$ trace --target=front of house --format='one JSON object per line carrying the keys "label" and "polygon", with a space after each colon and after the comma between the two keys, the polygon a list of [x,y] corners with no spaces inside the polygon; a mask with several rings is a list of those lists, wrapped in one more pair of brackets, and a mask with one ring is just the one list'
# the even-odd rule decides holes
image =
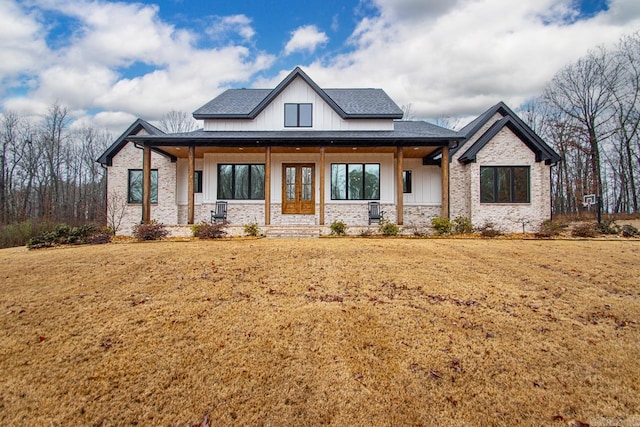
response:
{"label": "front of house", "polygon": [[154,220],[170,225],[191,224],[209,220],[218,200],[227,201],[227,220],[232,226],[256,223],[260,226],[327,226],[335,221],[342,221],[349,227],[366,227],[369,222],[368,204],[372,201],[379,203],[386,219],[401,225],[428,226],[432,217],[467,216],[478,226],[491,221],[505,231],[522,231],[523,222],[532,230],[550,216],[550,167],[561,158],[538,137],[503,103],[496,105],[458,132],[421,121],[400,121],[404,112],[380,89],[322,89],[297,67],[275,89],[232,89],[226,91],[194,112],[194,117],[203,122],[203,130],[179,134],[166,134],[139,118],[97,159],[108,171],[108,208],[110,217],[120,212],[121,232],[128,235],[135,224]]}

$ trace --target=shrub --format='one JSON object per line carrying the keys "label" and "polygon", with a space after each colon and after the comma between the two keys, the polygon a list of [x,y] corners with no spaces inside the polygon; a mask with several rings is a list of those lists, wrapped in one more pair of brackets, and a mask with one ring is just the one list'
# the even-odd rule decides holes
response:
{"label": "shrub", "polygon": [[477,230],[483,237],[487,237],[491,238],[499,236],[503,234],[504,233],[491,222],[485,222],[482,226],[478,227]]}
{"label": "shrub", "polygon": [[583,223],[575,226],[571,234],[574,237],[581,237],[592,238],[597,236],[597,230],[595,224],[591,223]]}
{"label": "shrub", "polygon": [[340,221],[334,221],[330,226],[331,231],[331,235],[337,235],[341,236],[346,234],[346,228],[347,228],[344,222]]}
{"label": "shrub", "polygon": [[628,224],[626,224],[622,227],[621,232],[623,237],[634,237],[639,236],[640,232],[637,228],[632,225]]}
{"label": "shrub", "polygon": [[559,235],[563,229],[567,228],[567,224],[557,222],[550,220],[544,220],[541,224],[537,233],[536,232],[536,237],[547,238],[554,237]]}
{"label": "shrub", "polygon": [[396,236],[399,232],[399,226],[396,224],[388,220],[384,219],[383,218],[380,222],[378,230],[379,230],[379,232],[386,236]]}
{"label": "shrub", "polygon": [[431,219],[431,224],[437,235],[441,235],[450,234],[453,226],[449,218],[435,217]]}
{"label": "shrub", "polygon": [[615,220],[613,219],[606,219],[597,224],[597,229],[599,233],[611,235],[616,234],[620,231],[620,227],[617,225]]}
{"label": "shrub", "polygon": [[453,232],[456,234],[469,234],[473,232],[473,226],[470,218],[466,217],[458,216],[453,221]]}
{"label": "shrub", "polygon": [[110,233],[104,232],[100,231],[102,232],[97,232],[97,233],[90,236],[87,243],[94,245],[101,244],[106,244],[111,242],[111,239],[113,235]]}
{"label": "shrub", "polygon": [[169,232],[166,228],[164,224],[160,223],[153,219],[150,223],[146,224],[137,224],[133,229],[133,235],[136,239],[145,241],[154,240],[158,240],[163,238],[167,236]]}
{"label": "shrub", "polygon": [[246,224],[244,227],[244,233],[249,236],[253,236],[255,237],[260,235],[261,231],[257,223],[255,222],[251,222],[253,223]]}
{"label": "shrub", "polygon": [[202,239],[213,239],[225,237],[228,233],[223,229],[227,227],[227,223],[211,223],[203,222],[198,224],[194,224],[191,228],[192,230],[193,236]]}
{"label": "shrub", "polygon": [[93,224],[89,224],[78,227],[71,228],[65,224],[58,224],[54,230],[43,233],[37,236],[32,237],[27,244],[27,249],[36,249],[63,244],[83,244],[90,243],[92,236],[99,232],[98,228]]}

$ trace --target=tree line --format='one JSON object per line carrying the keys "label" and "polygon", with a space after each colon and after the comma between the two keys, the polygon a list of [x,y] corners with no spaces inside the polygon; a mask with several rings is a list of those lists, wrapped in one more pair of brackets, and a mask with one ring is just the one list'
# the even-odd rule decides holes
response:
{"label": "tree line", "polygon": [[[539,97],[527,103],[521,113],[527,123],[561,155],[564,160],[552,169],[552,203],[554,214],[573,215],[584,211],[583,196],[589,194],[597,195],[604,213],[639,213],[640,163],[640,33],[623,36],[613,49],[598,48],[560,70],[547,85]],[[67,108],[56,103],[50,106],[42,117],[34,119],[9,110],[0,113],[0,225],[35,219],[78,224],[90,222],[105,223],[106,207],[106,172],[95,160],[114,139],[108,132],[91,127],[70,129],[71,119]],[[185,113],[170,110],[160,121],[160,128],[169,132],[182,132],[194,129],[194,121]]]}
{"label": "tree line", "polygon": [[597,48],[575,62],[562,68],[547,85],[540,97],[528,103],[523,114],[526,120],[534,130],[556,149],[564,160],[552,169],[552,206],[555,214],[573,215],[584,211],[583,196],[592,194],[596,196],[603,213],[639,213],[640,155],[640,33],[623,36],[613,49]]}
{"label": "tree line", "polygon": [[108,132],[89,127],[71,131],[69,112],[67,108],[56,103],[50,106],[45,115],[37,119],[29,118],[12,111],[4,111],[0,116],[0,225],[36,219],[79,224],[104,221],[105,211],[106,171],[94,160],[111,144],[112,137]]}

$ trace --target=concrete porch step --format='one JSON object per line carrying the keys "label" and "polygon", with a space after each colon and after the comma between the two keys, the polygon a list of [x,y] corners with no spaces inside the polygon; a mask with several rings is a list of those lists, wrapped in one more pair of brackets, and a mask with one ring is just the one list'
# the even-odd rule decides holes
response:
{"label": "concrete porch step", "polygon": [[267,226],[265,232],[265,236],[271,238],[318,238],[321,234],[322,227],[318,226]]}

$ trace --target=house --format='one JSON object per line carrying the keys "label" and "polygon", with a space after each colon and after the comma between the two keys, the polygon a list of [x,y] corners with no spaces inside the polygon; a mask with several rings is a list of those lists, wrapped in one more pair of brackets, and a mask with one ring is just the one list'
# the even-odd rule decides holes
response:
{"label": "house", "polygon": [[421,121],[400,121],[404,113],[383,90],[366,88],[322,89],[299,68],[295,68],[275,89],[229,89],[195,111],[193,117],[202,121],[203,129],[187,133],[167,134],[139,118],[97,159],[108,171],[108,206],[122,208],[122,233],[130,233],[134,224],[155,220],[170,225],[191,224],[209,220],[218,200],[227,201],[227,219],[231,225],[240,226],[254,222],[263,227],[314,226],[321,232],[334,221],[343,221],[349,228],[366,227],[369,222],[368,202],[378,202],[385,218],[400,225],[429,225],[431,217],[469,217],[476,226],[491,222],[506,231],[521,231],[524,223],[529,232],[550,216],[550,169],[561,158],[503,103],[493,106],[458,132]]}

